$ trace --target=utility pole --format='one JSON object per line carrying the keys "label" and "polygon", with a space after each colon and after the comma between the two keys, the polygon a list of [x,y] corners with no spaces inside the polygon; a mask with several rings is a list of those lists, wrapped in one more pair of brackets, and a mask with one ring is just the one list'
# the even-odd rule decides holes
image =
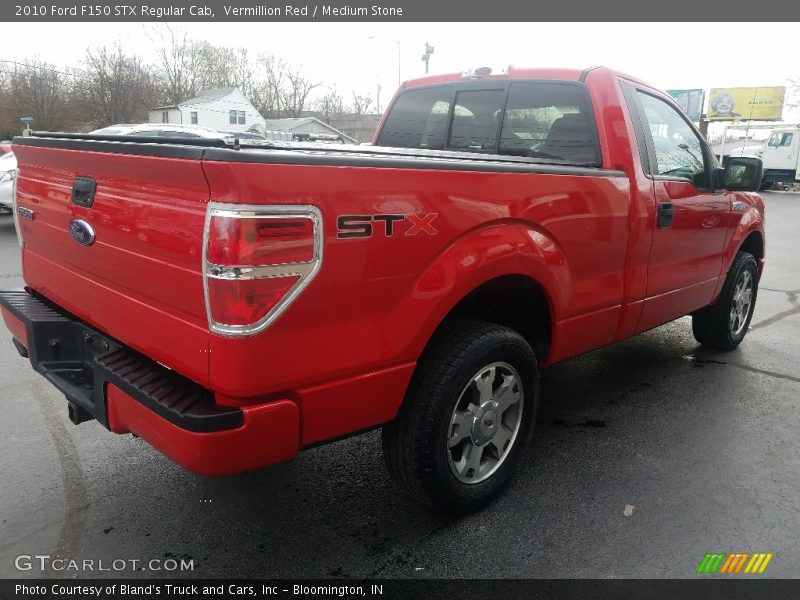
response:
{"label": "utility pole", "polygon": [[425,50],[421,60],[425,63],[425,72],[427,76],[429,69],[429,61],[431,56],[434,52],[435,48],[427,42],[425,44]]}

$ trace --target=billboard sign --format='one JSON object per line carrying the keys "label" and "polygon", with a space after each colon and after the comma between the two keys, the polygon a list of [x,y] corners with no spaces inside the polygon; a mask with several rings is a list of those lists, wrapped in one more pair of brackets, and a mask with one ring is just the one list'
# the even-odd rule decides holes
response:
{"label": "billboard sign", "polygon": [[699,121],[701,116],[704,100],[704,90],[700,89],[680,89],[676,90],[667,90],[667,92],[685,112],[692,121]]}
{"label": "billboard sign", "polygon": [[710,90],[708,113],[708,119],[720,121],[747,120],[781,120],[785,93],[785,87],[720,88],[715,88]]}

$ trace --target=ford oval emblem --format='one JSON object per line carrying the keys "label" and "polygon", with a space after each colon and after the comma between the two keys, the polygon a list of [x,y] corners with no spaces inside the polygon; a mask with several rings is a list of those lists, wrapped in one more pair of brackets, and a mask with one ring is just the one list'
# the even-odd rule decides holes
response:
{"label": "ford oval emblem", "polygon": [[93,244],[95,240],[95,233],[91,225],[86,221],[82,219],[73,219],[69,224],[68,228],[71,236],[78,244],[85,246],[89,246]]}

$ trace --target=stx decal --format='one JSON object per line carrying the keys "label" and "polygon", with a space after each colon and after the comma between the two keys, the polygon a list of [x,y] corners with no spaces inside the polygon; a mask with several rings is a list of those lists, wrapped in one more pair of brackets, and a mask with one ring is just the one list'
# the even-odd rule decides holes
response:
{"label": "stx decal", "polygon": [[382,229],[386,237],[392,237],[396,231],[395,225],[408,220],[410,226],[404,229],[400,226],[400,233],[406,236],[414,236],[421,232],[430,235],[436,235],[438,232],[432,223],[439,213],[428,213],[422,216],[413,214],[387,214],[365,215],[340,215],[337,220],[337,238],[341,239],[360,238],[367,238],[372,236],[375,229]]}

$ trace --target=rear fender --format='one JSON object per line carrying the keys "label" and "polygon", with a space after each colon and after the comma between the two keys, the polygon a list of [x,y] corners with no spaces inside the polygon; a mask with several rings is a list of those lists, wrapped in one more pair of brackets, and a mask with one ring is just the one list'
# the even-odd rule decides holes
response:
{"label": "rear fender", "polygon": [[553,322],[557,321],[564,312],[563,299],[571,296],[572,279],[564,253],[554,239],[528,222],[508,221],[489,225],[465,234],[439,254],[422,273],[406,296],[401,299],[396,313],[400,318],[390,319],[390,339],[406,339],[410,358],[415,359],[419,356],[438,326],[460,301],[479,286],[495,278],[510,275],[521,275],[531,278],[540,285],[547,297]]}

